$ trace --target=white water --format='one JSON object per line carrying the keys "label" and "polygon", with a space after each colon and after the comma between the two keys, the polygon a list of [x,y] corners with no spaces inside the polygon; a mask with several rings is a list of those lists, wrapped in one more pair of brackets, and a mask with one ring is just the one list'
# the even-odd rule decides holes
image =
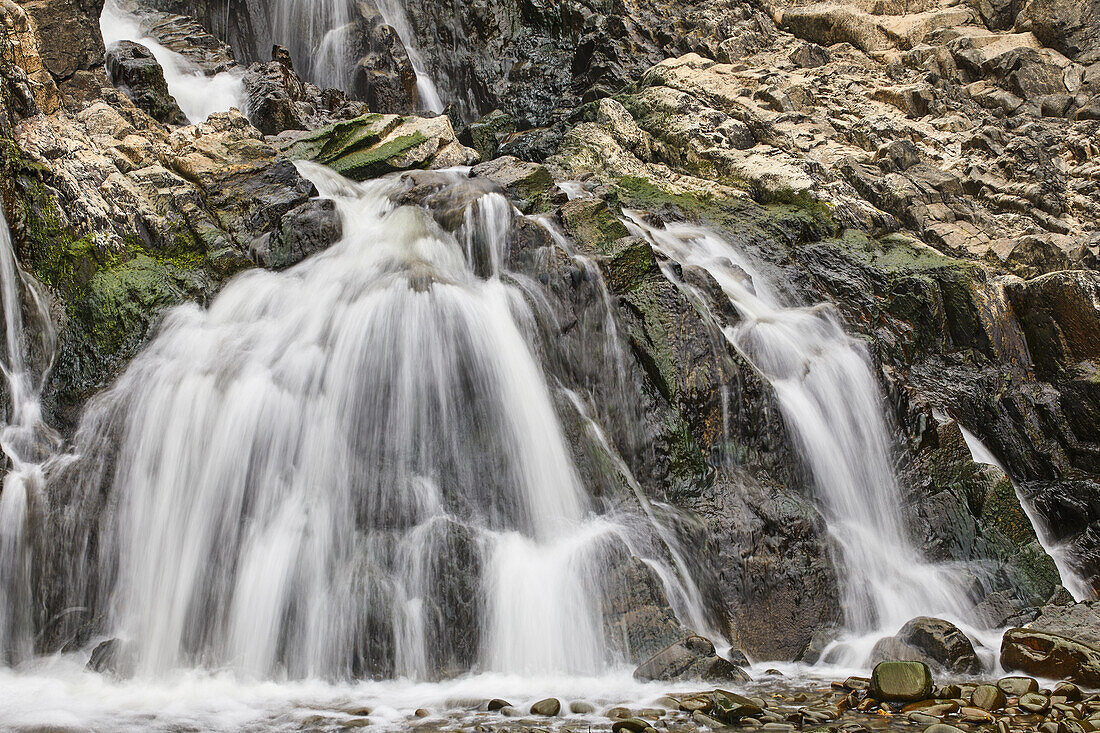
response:
{"label": "white water", "polygon": [[[741,322],[723,329],[728,340],[774,388],[785,419],[809,468],[831,534],[841,550],[842,600],[847,636],[829,652],[830,661],[854,666],[865,662],[877,638],[894,633],[908,620],[921,614],[966,622],[971,607],[955,569],[925,562],[906,534],[900,511],[903,501],[893,467],[892,448],[881,396],[864,346],[847,335],[830,306],[797,307],[786,304],[760,271],[736,248],[713,231],[684,224],[671,224],[659,229],[648,225],[638,215],[630,215],[629,226],[675,263],[703,269],[715,279],[740,314]],[[666,266],[666,276],[677,283],[676,274]]]}
{"label": "white water", "polygon": [[[1051,539],[1050,534],[1043,519],[1036,513],[1030,502],[1021,494],[1013,481],[1018,500],[1029,520],[1043,549],[1054,561],[1063,585],[1078,602],[1092,596],[1086,583],[1073,569],[1067,560],[1065,548],[1060,546]],[[1003,465],[975,434],[960,424],[960,430],[975,462],[982,463],[994,466],[1011,479]]]}
{"label": "white water", "polygon": [[[349,0],[278,0],[274,3],[272,35],[274,42],[287,47],[304,77],[317,85],[352,91],[352,61],[348,37],[355,32],[355,8]],[[417,87],[422,107],[433,112],[441,112],[445,106],[415,41],[415,34],[409,22],[402,0],[382,0],[377,7],[385,23],[393,27],[405,48],[417,79]]]}
{"label": "white water", "polygon": [[104,44],[108,47],[114,43],[125,40],[136,42],[148,48],[162,68],[170,93],[192,125],[203,122],[212,114],[242,107],[242,74],[236,70],[230,70],[208,77],[188,59],[164,46],[143,31],[138,18],[122,9],[117,0],[107,0],[102,13],[100,23]]}
{"label": "white water", "polygon": [[[32,556],[26,538],[31,509],[38,499],[43,485],[42,462],[56,445],[56,437],[42,422],[40,395],[43,379],[54,353],[56,334],[45,302],[19,268],[6,218],[0,208],[0,289],[4,326],[4,353],[0,366],[7,391],[6,418],[0,425],[0,445],[6,465],[0,501],[0,664],[22,661],[32,655],[34,631],[31,610]],[[44,356],[41,374],[35,375],[26,357],[33,337],[39,339],[38,348]],[[32,337],[24,329],[24,306],[32,317]]]}

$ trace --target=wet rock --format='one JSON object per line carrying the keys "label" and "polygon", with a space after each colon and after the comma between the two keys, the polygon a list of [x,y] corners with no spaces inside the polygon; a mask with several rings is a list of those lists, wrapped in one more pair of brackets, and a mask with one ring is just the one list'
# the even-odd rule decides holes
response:
{"label": "wet rock", "polygon": [[142,109],[155,119],[166,124],[179,125],[187,124],[187,118],[169,92],[162,69],[147,47],[131,41],[122,41],[112,45],[106,52],[106,65],[113,84],[126,94]]}
{"label": "wet rock", "polygon": [[927,664],[915,661],[893,661],[877,663],[872,673],[869,695],[877,700],[891,702],[910,702],[929,698],[932,691],[932,677]]}
{"label": "wet rock", "polygon": [[740,695],[722,690],[716,690],[713,694],[713,703],[710,712],[713,716],[729,724],[736,724],[745,718],[754,718],[762,715],[764,711],[756,702]]}
{"label": "wet rock", "polygon": [[1045,695],[1033,692],[1025,694],[1019,697],[1018,706],[1022,709],[1032,713],[1045,713],[1050,707],[1050,699]]}
{"label": "wet rock", "polygon": [[748,677],[742,670],[716,654],[713,644],[707,639],[697,636],[690,636],[656,653],[653,657],[639,665],[634,672],[634,678],[641,680],[660,680],[664,681],[687,680],[726,681],[730,680],[747,681]]}
{"label": "wet rock", "polygon": [[1001,663],[1007,669],[1021,670],[1042,677],[1067,680],[1092,687],[1100,687],[1100,650],[1070,639],[1053,634],[1027,629],[1010,629],[1003,635],[1001,650]]}
{"label": "wet rock", "polygon": [[976,687],[970,697],[971,703],[976,707],[989,711],[994,711],[999,710],[1005,706],[1007,698],[1004,691],[995,685],[984,684]]}
{"label": "wet rock", "polygon": [[503,708],[512,706],[506,700],[495,698],[488,701],[486,708],[489,711],[497,711]]}
{"label": "wet rock", "polygon": [[982,670],[982,666],[976,654],[972,643],[960,629],[948,621],[930,617],[917,617],[906,623],[896,636],[881,640],[872,651],[872,661],[880,661],[892,659],[901,660],[923,661],[942,670],[958,673],[975,674]]}
{"label": "wet rock", "polygon": [[361,17],[357,23],[358,32],[349,52],[358,58],[353,74],[352,87],[357,98],[365,101],[372,111],[393,114],[414,114],[420,106],[416,75],[406,49],[394,28],[384,22],[380,13],[367,3],[358,3]]}
{"label": "wet rock", "polygon": [[557,716],[561,709],[561,702],[556,698],[547,698],[533,703],[530,708],[531,714],[549,717]]}
{"label": "wet rock", "polygon": [[1038,682],[1034,679],[1029,677],[1010,676],[999,679],[996,686],[1008,696],[1017,697],[1033,692],[1037,692],[1039,688]]}
{"label": "wet rock", "polygon": [[651,726],[647,720],[636,718],[623,718],[615,721],[612,725],[612,729],[613,733],[618,733],[621,731],[626,731],[629,733],[641,733]]}
{"label": "wet rock", "polygon": [[577,714],[591,714],[595,712],[595,708],[592,704],[585,701],[572,701],[569,705],[570,712]]}
{"label": "wet rock", "polygon": [[428,168],[436,169],[476,163],[476,152],[463,146],[457,140],[449,120],[445,115],[433,118],[405,117],[372,113],[302,135],[287,145],[283,150],[289,158],[315,160],[354,180],[364,180],[395,171]]}
{"label": "wet rock", "polygon": [[342,222],[333,201],[328,199],[311,199],[285,214],[274,231],[253,243],[252,255],[261,266],[277,270],[288,268],[315,253],[326,249],[342,237]]}
{"label": "wet rock", "polygon": [[100,673],[117,673],[121,652],[121,641],[117,639],[109,639],[98,644],[93,650],[85,668]]}

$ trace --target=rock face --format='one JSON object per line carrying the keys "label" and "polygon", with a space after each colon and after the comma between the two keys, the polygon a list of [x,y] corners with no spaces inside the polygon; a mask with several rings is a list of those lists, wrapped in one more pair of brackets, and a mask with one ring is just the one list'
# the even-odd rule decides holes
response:
{"label": "rock face", "polygon": [[1100,650],[1074,640],[1054,634],[1026,629],[1008,629],[1003,637],[1001,651],[1002,664],[1007,669],[1019,670],[1042,677],[1056,679],[1066,679],[1090,687],[1100,687]]}

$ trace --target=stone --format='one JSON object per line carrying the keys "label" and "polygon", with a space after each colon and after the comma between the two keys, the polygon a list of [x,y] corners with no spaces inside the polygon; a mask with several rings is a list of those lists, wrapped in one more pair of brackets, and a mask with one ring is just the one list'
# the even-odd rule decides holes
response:
{"label": "stone", "polygon": [[941,723],[936,723],[924,728],[923,733],[965,733],[962,729],[952,725]]}
{"label": "stone", "polygon": [[713,694],[713,705],[710,711],[713,716],[729,724],[736,724],[743,719],[761,716],[764,712],[763,708],[754,701],[740,695],[722,690],[716,690]]}
{"label": "stone", "polygon": [[186,125],[188,120],[170,93],[161,67],[147,47],[131,41],[121,41],[111,45],[106,54],[106,64],[112,83],[131,98],[137,106],[159,122],[175,125]]}
{"label": "stone", "polygon": [[590,703],[586,701],[572,701],[569,705],[570,711],[575,714],[591,714],[595,712],[595,707]]}
{"label": "stone", "polygon": [[1029,677],[1010,676],[999,679],[996,686],[1008,696],[1019,697],[1027,693],[1037,692],[1039,688],[1038,682],[1034,679]]}
{"label": "stone", "polygon": [[690,636],[663,649],[637,667],[634,672],[634,678],[641,680],[659,680],[663,681],[686,680],[725,681],[734,680],[747,681],[747,677],[742,670],[716,654],[713,644],[708,640],[699,636]]}
{"label": "stone", "polygon": [[615,721],[612,725],[612,729],[613,733],[618,733],[621,731],[626,731],[629,733],[643,733],[650,725],[646,720],[635,718],[622,718]]}
{"label": "stone", "polygon": [[1018,628],[1006,630],[1002,640],[1001,653],[1001,662],[1005,669],[1019,670],[1047,678],[1062,679],[1090,687],[1100,687],[1100,650],[1067,638],[1044,632]]}
{"label": "stone", "polygon": [[932,677],[927,665],[921,662],[911,661],[892,661],[878,663],[872,672],[871,685],[869,693],[874,699],[889,702],[909,702],[929,698],[932,691]]}
{"label": "stone", "polygon": [[540,700],[532,704],[530,708],[531,714],[549,717],[557,716],[561,710],[561,705],[560,700],[552,697]]}
{"label": "stone", "polygon": [[917,650],[928,660],[938,667],[950,672],[969,674],[976,674],[982,671],[982,666],[976,654],[972,643],[958,627],[946,620],[929,617],[917,617],[906,623],[896,636],[902,642]]}
{"label": "stone", "polygon": [[1031,713],[1043,713],[1050,709],[1050,699],[1045,695],[1035,692],[1031,692],[1020,696],[1017,706]]}
{"label": "stone", "polygon": [[1004,691],[998,687],[993,685],[983,684],[976,687],[971,695],[970,700],[974,706],[989,711],[994,711],[1002,709],[1006,703],[1006,696]]}
{"label": "stone", "polygon": [[505,700],[499,698],[495,698],[489,700],[485,708],[489,711],[498,711],[503,708],[511,706],[511,703]]}

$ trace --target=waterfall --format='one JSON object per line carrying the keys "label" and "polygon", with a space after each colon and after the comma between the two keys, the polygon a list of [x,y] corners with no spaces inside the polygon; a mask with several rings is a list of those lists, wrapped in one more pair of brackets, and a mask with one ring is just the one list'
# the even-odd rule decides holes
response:
{"label": "waterfall", "polygon": [[[425,680],[476,670],[512,674],[597,674],[620,662],[604,637],[603,580],[614,562],[635,552],[641,532],[595,505],[581,484],[554,409],[552,395],[526,336],[534,316],[520,289],[505,278],[504,255],[514,210],[500,194],[483,194],[470,205],[456,234],[447,233],[421,208],[390,203],[403,184],[396,177],[355,185],[322,167],[300,164],[322,195],[334,199],[344,222],[343,240],[286,272],[251,271],[229,282],[207,310],[185,305],[172,311],[158,334],[111,388],[88,408],[75,441],[91,473],[82,477],[90,503],[110,487],[97,541],[101,597],[109,598],[107,631],[122,642],[124,664],[136,674],[156,676],[185,666],[228,667],[250,677],[402,677]],[[681,602],[695,587],[681,582],[669,594]],[[681,569],[660,567],[659,576],[675,585]]]}
{"label": "waterfall", "polygon": [[169,91],[191,124],[203,123],[212,113],[228,111],[232,107],[242,108],[242,74],[236,70],[225,71],[208,77],[188,59],[166,47],[143,31],[139,19],[122,8],[117,0],[107,0],[101,13],[100,26],[104,43],[106,47],[123,40],[133,41],[147,47],[162,68]]}
{"label": "waterfall", "polygon": [[[304,78],[320,86],[351,90],[352,82],[351,34],[356,32],[355,5],[348,0],[276,0],[273,13],[272,39],[289,49]],[[444,105],[418,46],[402,0],[380,0],[377,9],[384,22],[394,28],[406,51],[416,76],[421,105],[430,112],[442,112]]]}
{"label": "waterfall", "polygon": [[[56,335],[45,301],[18,267],[6,218],[0,208],[0,299],[2,303],[4,326],[4,361],[0,364],[7,393],[7,416],[0,428],[0,447],[7,465],[0,494],[0,662],[14,663],[30,657],[33,651],[34,632],[31,615],[32,552],[28,544],[27,527],[33,506],[40,498],[43,482],[42,462],[56,446],[56,436],[43,425],[40,398],[42,373],[36,376],[34,366],[28,362],[28,355],[37,351],[43,361],[39,368],[44,374],[53,358]],[[31,332],[24,330],[24,310],[33,318]]]}
{"label": "waterfall", "polygon": [[[880,393],[865,346],[847,335],[833,309],[825,304],[804,308],[785,304],[777,290],[741,252],[713,231],[681,223],[654,228],[632,213],[627,224],[673,262],[705,270],[716,280],[742,319],[723,330],[729,342],[774,389],[781,411],[809,468],[831,534],[841,551],[843,608],[848,639],[845,647],[835,650],[832,661],[857,665],[865,662],[875,639],[894,632],[913,616],[928,615],[965,620],[971,607],[960,578],[952,568],[926,563],[908,537],[900,511],[903,501],[893,466],[891,441]],[[666,276],[684,288],[690,288],[667,265]]]}

